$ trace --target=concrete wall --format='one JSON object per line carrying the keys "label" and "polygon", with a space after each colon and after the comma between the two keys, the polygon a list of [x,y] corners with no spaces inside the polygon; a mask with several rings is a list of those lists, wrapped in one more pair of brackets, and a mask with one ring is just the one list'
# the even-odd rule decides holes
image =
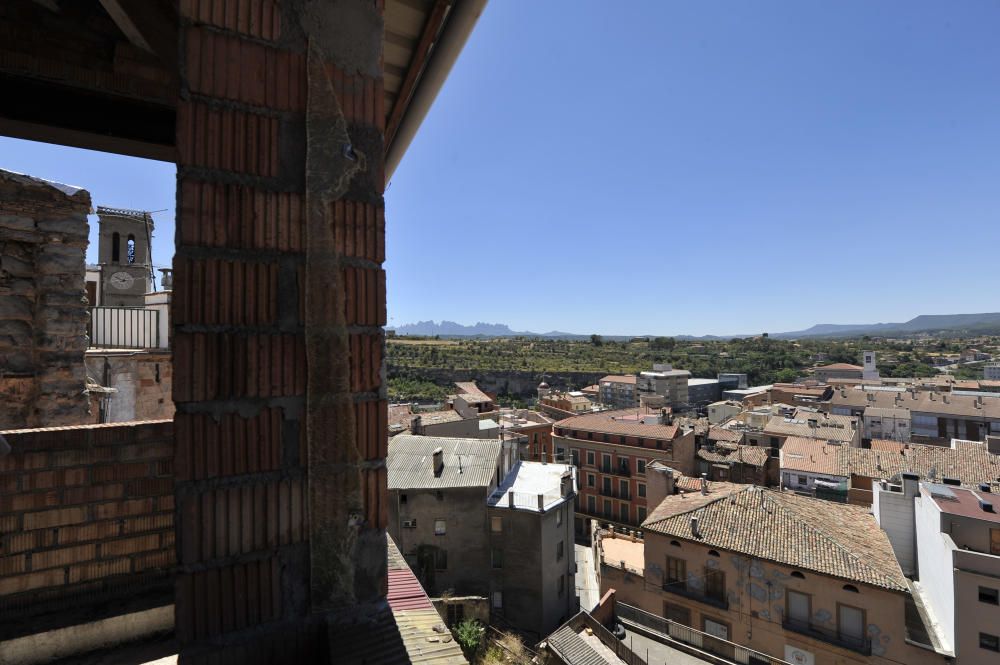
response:
{"label": "concrete wall", "polygon": [[960,551],[955,551],[954,556],[955,571],[954,579],[957,662],[963,665],[994,665],[998,660],[997,653],[979,647],[979,634],[1000,635],[1000,606],[979,601],[979,588],[1000,589],[1000,556]]}
{"label": "concrete wall", "polygon": [[89,228],[87,217],[91,205],[90,194],[83,190],[68,193],[50,183],[0,170],[0,359],[0,429],[82,424],[88,421],[89,402],[85,391],[86,385],[83,358],[86,347],[87,304],[85,286],[85,258]]}
{"label": "concrete wall", "polygon": [[901,492],[890,491],[882,488],[878,483],[873,486],[872,511],[879,525],[888,537],[901,568],[906,575],[914,575],[917,569],[916,552],[916,532],[914,506],[914,497],[905,495]]}
{"label": "concrete wall", "polygon": [[[490,558],[486,504],[488,490],[481,488],[452,488],[439,491],[433,490],[394,490],[389,493],[389,532],[429,595],[439,595],[447,591],[455,595],[470,595],[487,596],[490,589]],[[447,570],[436,570],[421,565],[423,553],[433,557],[433,547],[447,552]],[[434,524],[437,519],[446,520],[446,534],[434,535]],[[416,520],[416,528],[402,527],[404,520]]]}
{"label": "concrete wall", "polygon": [[116,389],[116,393],[92,393],[92,410],[94,422],[123,422],[172,418],[175,410],[172,395],[173,366],[170,353],[134,352],[110,352],[98,350],[89,350],[86,355],[87,375],[104,387]]}
{"label": "concrete wall", "polygon": [[942,636],[948,648],[953,650],[955,643],[955,600],[954,577],[951,573],[953,565],[954,542],[942,532],[942,513],[931,497],[921,487],[921,495],[915,499],[915,517],[919,579],[928,599],[935,617],[940,626]]}
{"label": "concrete wall", "polygon": [[13,450],[0,459],[0,617],[0,641],[172,603],[173,595],[172,569],[174,565],[173,424],[167,421],[0,432]]}
{"label": "concrete wall", "polygon": [[[493,507],[489,509],[489,517],[500,517],[503,522],[503,531],[499,534],[491,534],[491,547],[503,550],[503,568],[492,570],[491,591],[502,591],[504,600],[502,621],[539,639],[550,633],[576,612],[575,579],[575,562],[573,530],[574,517],[572,499],[544,512]],[[563,557],[557,560],[557,546],[563,542]],[[563,593],[558,594],[559,577],[563,579]]]}
{"label": "concrete wall", "polygon": [[[816,663],[917,663],[936,662],[928,659],[928,652],[905,644],[905,597],[903,593],[857,584],[858,593],[845,590],[843,580],[803,571],[804,579],[792,577],[792,568],[721,551],[718,557],[709,555],[709,548],[689,541],[680,541],[681,547],[672,546],[667,535],[645,532],[645,573],[641,576],[604,564],[601,569],[601,592],[616,589],[616,600],[639,607],[658,616],[664,616],[664,602],[689,609],[693,627],[704,631],[704,620],[708,619],[729,625],[729,640],[780,658],[784,657],[786,645],[814,654]],[[838,602],[865,610],[868,636],[872,642],[872,655],[868,657],[823,640],[784,629],[782,623],[786,610],[786,588],[812,595],[811,622],[835,634]],[[720,608],[661,589],[667,555],[686,560],[687,587],[697,594],[703,592],[703,570],[710,568],[725,572],[727,609]]]}

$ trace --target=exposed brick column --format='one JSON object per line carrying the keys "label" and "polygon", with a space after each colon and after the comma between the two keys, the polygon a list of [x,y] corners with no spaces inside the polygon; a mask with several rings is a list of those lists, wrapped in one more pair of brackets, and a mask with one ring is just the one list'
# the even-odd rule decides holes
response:
{"label": "exposed brick column", "polygon": [[181,0],[181,100],[178,111],[178,211],[173,310],[178,543],[177,630],[184,662],[321,662],[327,661],[326,627],[370,618],[385,607],[385,391],[382,385],[385,311],[382,149],[381,2],[374,0]]}

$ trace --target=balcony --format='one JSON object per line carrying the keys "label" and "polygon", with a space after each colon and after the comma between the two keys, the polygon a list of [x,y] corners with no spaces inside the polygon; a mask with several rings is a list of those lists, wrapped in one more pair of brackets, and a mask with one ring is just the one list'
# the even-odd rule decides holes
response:
{"label": "balcony", "polygon": [[661,587],[663,591],[705,604],[723,610],[728,610],[729,604],[725,598],[718,598],[701,594],[690,590],[676,582],[664,582]]}
{"label": "balcony", "polygon": [[866,656],[871,655],[871,640],[866,637],[856,637],[844,635],[836,631],[812,623],[808,621],[798,620],[785,617],[782,622],[782,627],[786,630],[826,642],[835,646],[854,651]]}

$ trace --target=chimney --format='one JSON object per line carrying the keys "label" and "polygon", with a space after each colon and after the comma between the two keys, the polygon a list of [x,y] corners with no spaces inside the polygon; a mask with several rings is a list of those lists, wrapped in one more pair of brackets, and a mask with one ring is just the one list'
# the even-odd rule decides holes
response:
{"label": "chimney", "polygon": [[955,478],[949,477],[943,477],[941,482],[945,485],[956,486],[960,486],[961,484],[960,480]]}
{"label": "chimney", "polygon": [[904,473],[902,476],[903,492],[905,497],[912,498],[916,496],[919,492],[919,477],[917,474],[909,473]]}
{"label": "chimney", "polygon": [[984,512],[993,513],[995,512],[994,507],[992,503],[986,500],[979,496],[979,503],[980,507]]}
{"label": "chimney", "polygon": [[702,495],[708,495],[708,487],[707,474],[702,472],[701,477],[701,491]]}
{"label": "chimney", "polygon": [[508,491],[508,505],[510,508],[514,508],[515,504],[515,494],[513,490],[509,490],[511,491]]}
{"label": "chimney", "polygon": [[561,496],[566,497],[573,493],[573,477],[574,471],[571,469],[563,473],[561,479]]}
{"label": "chimney", "polygon": [[542,446],[541,451],[540,460],[542,464],[547,464],[547,454],[546,450],[544,446]]}
{"label": "chimney", "polygon": [[432,456],[433,460],[433,470],[435,477],[440,476],[443,470],[444,463],[443,460],[443,451],[442,447],[437,447],[433,452]]}
{"label": "chimney", "polygon": [[699,517],[692,515],[690,519],[690,526],[693,537],[699,538],[701,537],[699,529]]}
{"label": "chimney", "polygon": [[422,435],[423,428],[422,427],[422,419],[420,415],[414,415],[410,421],[410,431],[415,435]]}
{"label": "chimney", "polygon": [[544,494],[538,494],[537,497],[538,510],[541,512],[544,512],[545,500]]}
{"label": "chimney", "polygon": [[987,483],[981,483],[979,486],[979,490],[982,492],[987,493],[991,493],[991,486]]}

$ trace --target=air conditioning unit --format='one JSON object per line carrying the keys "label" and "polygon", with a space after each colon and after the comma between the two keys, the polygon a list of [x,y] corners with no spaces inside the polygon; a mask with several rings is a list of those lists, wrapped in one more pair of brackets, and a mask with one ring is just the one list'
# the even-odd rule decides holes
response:
{"label": "air conditioning unit", "polygon": [[403,520],[402,524],[403,528],[417,528],[417,519],[411,519],[409,520]]}

